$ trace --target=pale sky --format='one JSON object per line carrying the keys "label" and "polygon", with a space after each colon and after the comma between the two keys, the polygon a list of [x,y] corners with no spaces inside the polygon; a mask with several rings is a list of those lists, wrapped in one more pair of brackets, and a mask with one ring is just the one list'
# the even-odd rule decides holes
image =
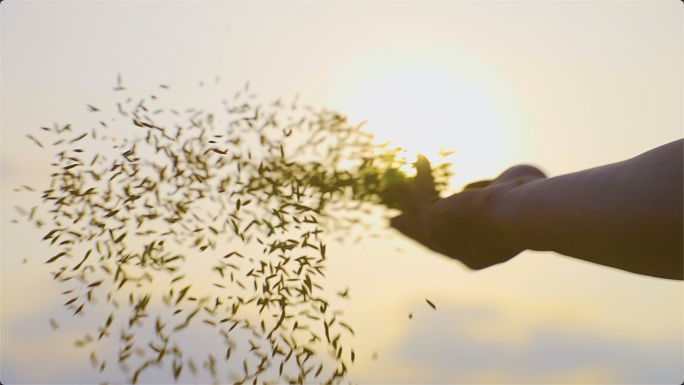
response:
{"label": "pale sky", "polygon": [[[10,224],[18,216],[13,206],[33,207],[40,197],[11,192],[23,184],[47,190],[52,155],[25,138],[54,123],[91,124],[84,104],[111,104],[117,74],[122,73],[124,84],[145,96],[160,84],[172,85],[171,100],[185,107],[201,107],[219,102],[249,81],[253,90],[266,100],[299,96],[302,103],[339,110],[354,122],[369,121],[364,128],[409,150],[436,159],[439,148],[455,150],[453,191],[472,181],[493,178],[515,164],[534,164],[551,177],[623,160],[684,137],[684,28],[680,1],[583,1],[285,2],[5,1],[0,8],[1,58],[1,271],[0,380],[6,384],[96,383],[123,380],[115,364],[100,374],[89,366],[89,350],[75,348],[72,341],[100,321],[74,317],[62,307],[64,300],[42,261],[51,255],[40,239],[45,232],[25,223]],[[349,285],[351,300],[338,301],[357,333],[354,343],[358,358],[348,379],[362,383],[650,383],[680,383],[684,375],[684,287],[681,282],[640,276],[546,252],[527,251],[508,262],[476,273],[395,233],[391,241],[371,238],[357,245],[330,247],[327,286],[340,291]],[[198,325],[187,340],[199,354],[210,348],[213,339]],[[170,383],[169,370],[141,377],[143,383]],[[220,87],[201,89],[197,82],[211,83],[220,75]],[[63,325],[55,332],[49,326],[51,316]],[[435,312],[423,300],[428,297],[438,306]],[[180,382],[194,381],[185,372]]]}

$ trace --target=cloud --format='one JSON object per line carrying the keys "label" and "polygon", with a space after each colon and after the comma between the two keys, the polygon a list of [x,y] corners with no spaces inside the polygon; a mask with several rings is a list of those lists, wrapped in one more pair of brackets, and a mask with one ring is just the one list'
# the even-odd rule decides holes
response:
{"label": "cloud", "polygon": [[416,319],[415,330],[399,343],[388,358],[395,360],[398,365],[411,365],[423,368],[424,378],[415,380],[445,383],[485,381],[488,374],[501,383],[538,383],[542,382],[567,383],[587,382],[632,383],[679,383],[684,377],[684,363],[683,340],[676,339],[648,342],[635,339],[620,339],[603,335],[584,329],[554,324],[528,325],[531,329],[524,337],[521,344],[508,341],[484,340],[473,330],[485,328],[497,329],[506,326],[506,317],[494,307],[462,305],[442,305],[439,310],[440,316]]}

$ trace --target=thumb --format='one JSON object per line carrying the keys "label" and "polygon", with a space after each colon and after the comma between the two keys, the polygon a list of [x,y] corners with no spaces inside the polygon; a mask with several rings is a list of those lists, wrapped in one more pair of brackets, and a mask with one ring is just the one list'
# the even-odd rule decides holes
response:
{"label": "thumb", "polygon": [[434,251],[440,252],[441,248],[436,243],[432,241],[430,234],[434,223],[435,217],[429,213],[434,210],[434,207],[427,207],[438,200],[439,196],[436,189],[430,163],[426,157],[422,155],[418,155],[417,161],[413,164],[416,171],[416,176],[408,183],[397,187],[399,199],[401,203],[403,214],[390,220],[390,226],[394,228],[406,236],[420,243]]}
{"label": "thumb", "polygon": [[395,217],[390,219],[390,227],[394,228],[409,238],[416,239],[420,237],[420,229],[416,228],[416,221],[412,219],[410,215],[404,214]]}
{"label": "thumb", "polygon": [[390,219],[390,226],[409,238],[417,242],[434,251],[443,253],[440,247],[435,244],[426,233],[421,220],[413,215],[407,214],[403,214]]}
{"label": "thumb", "polygon": [[429,160],[420,153],[417,160],[414,164],[416,171],[416,175],[411,185],[414,198],[417,199],[417,204],[421,207],[426,204],[431,202],[438,196]]}

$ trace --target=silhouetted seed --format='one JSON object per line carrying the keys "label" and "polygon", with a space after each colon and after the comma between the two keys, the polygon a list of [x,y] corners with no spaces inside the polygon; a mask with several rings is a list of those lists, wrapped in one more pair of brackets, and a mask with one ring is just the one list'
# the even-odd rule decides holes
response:
{"label": "silhouetted seed", "polygon": [[356,335],[355,334],[353,330],[350,326],[345,323],[340,321],[339,324],[344,327],[350,331],[352,335]]}
{"label": "silhouetted seed", "polygon": [[104,216],[104,218],[108,218],[113,216],[117,214],[120,210],[114,210],[110,212]]}
{"label": "silhouetted seed", "polygon": [[49,259],[46,263],[51,263],[55,261],[61,257],[66,255],[66,253],[64,252],[62,252]]}
{"label": "silhouetted seed", "polygon": [[87,259],[93,250],[91,248],[86,254],[82,261],[78,264],[72,269],[74,271],[79,270],[82,265]]}
{"label": "silhouetted seed", "polygon": [[345,288],[347,289],[343,292],[338,292],[337,295],[343,298],[346,298],[348,295],[349,288]]}
{"label": "silhouetted seed", "polygon": [[182,300],[187,293],[189,289],[192,286],[188,286],[180,291],[178,299],[176,302],[176,306]]}
{"label": "silhouetted seed", "polygon": [[117,87],[114,88],[115,91],[125,90],[126,89],[122,87],[121,82],[121,76],[119,73],[117,76]]}
{"label": "silhouetted seed", "polygon": [[20,215],[25,216],[28,214],[25,209],[24,210],[21,206],[15,205],[14,208],[18,211]]}
{"label": "silhouetted seed", "polygon": [[[201,234],[203,239],[195,238],[196,245],[202,252],[209,247],[215,248],[216,244],[208,236],[218,236],[220,231],[225,234],[226,226],[231,227],[244,243],[249,243],[253,237],[263,246],[264,242],[253,232],[274,236],[275,240],[270,242],[264,251],[264,255],[278,250],[276,261],[271,261],[267,255],[259,258],[246,258],[236,252],[228,254],[223,258],[229,258],[234,255],[244,259],[240,261],[254,266],[243,266],[250,272],[242,275],[252,277],[255,297],[247,299],[229,296],[228,300],[235,301],[226,306],[225,311],[233,310],[232,319],[240,306],[255,303],[260,309],[259,315],[266,308],[269,315],[274,307],[281,310],[282,314],[272,314],[277,322],[273,328],[262,320],[260,329],[250,326],[248,320],[244,321],[245,328],[250,329],[258,338],[269,329],[268,339],[273,338],[269,343],[275,355],[278,349],[277,344],[286,343],[291,349],[283,363],[287,361],[296,349],[297,364],[305,373],[299,382],[304,382],[306,376],[314,367],[304,370],[303,365],[314,354],[313,350],[298,346],[294,339],[288,339],[283,335],[276,344],[274,331],[287,329],[282,321],[299,316],[285,313],[284,309],[311,304],[314,311],[319,312],[322,317],[306,313],[299,314],[323,324],[327,342],[335,345],[338,361],[341,361],[342,346],[338,346],[341,335],[333,330],[338,325],[346,328],[353,334],[353,330],[343,322],[335,322],[335,317],[328,323],[325,314],[329,305],[326,301],[311,298],[311,293],[314,286],[322,291],[324,288],[312,281],[312,276],[317,274],[324,277],[323,272],[325,256],[325,246],[322,242],[317,246],[307,242],[309,236],[314,235],[318,241],[320,230],[307,232],[301,243],[292,239],[283,242],[277,238],[291,229],[288,225],[291,221],[296,222],[295,230],[306,231],[309,225],[322,222],[327,231],[348,231],[347,222],[337,221],[323,208],[336,206],[346,188],[353,193],[353,201],[364,204],[384,204],[392,208],[392,200],[383,191],[383,175],[391,173],[382,170],[393,171],[395,154],[390,152],[378,154],[371,145],[360,140],[366,137],[350,128],[346,128],[351,134],[344,138],[343,129],[346,118],[333,114],[323,112],[312,118],[308,125],[311,136],[308,144],[292,151],[294,158],[288,163],[284,162],[285,153],[284,142],[268,136],[265,130],[269,125],[278,130],[276,115],[253,108],[247,103],[230,109],[225,102],[226,109],[236,114],[245,114],[229,125],[226,143],[236,146],[240,145],[240,136],[247,136],[249,130],[259,137],[263,150],[263,158],[252,157],[253,148],[246,147],[239,152],[247,154],[246,158],[236,152],[230,160],[222,156],[227,154],[227,150],[222,151],[208,145],[203,138],[204,130],[198,137],[193,135],[192,130],[203,130],[205,122],[211,125],[214,120],[213,114],[207,112],[206,121],[201,115],[202,111],[197,112],[193,109],[186,110],[194,115],[190,118],[192,125],[184,135],[188,139],[184,145],[179,140],[181,133],[181,126],[177,125],[176,142],[166,135],[160,124],[155,124],[146,115],[140,116],[140,110],[148,111],[141,101],[133,111],[124,111],[124,106],[118,103],[120,113],[124,115],[131,113],[135,125],[148,131],[146,145],[155,146],[156,152],[162,158],[165,154],[171,164],[157,164],[151,158],[149,164],[137,163],[138,158],[134,158],[133,148],[129,151],[127,139],[115,148],[128,149],[124,156],[113,161],[109,183],[94,190],[86,190],[89,182],[93,180],[100,181],[100,173],[107,173],[106,170],[88,170],[78,158],[71,158],[63,152],[57,167],[70,167],[62,162],[68,159],[80,167],[53,174],[53,188],[55,183],[62,187],[57,188],[54,193],[45,193],[44,202],[54,201],[56,209],[52,211],[55,215],[54,221],[58,226],[43,239],[53,238],[52,245],[62,236],[69,238],[58,245],[70,245],[93,240],[96,244],[95,248],[100,257],[99,266],[114,278],[113,288],[121,289],[129,280],[141,287],[145,281],[152,281],[152,276],[147,272],[151,267],[166,272],[174,273],[178,267],[167,265],[177,257],[168,258],[162,247],[164,237],[172,235],[175,242],[183,246],[189,233]],[[245,217],[244,222],[234,213],[226,213],[234,219],[224,220],[220,212],[210,214],[209,218],[214,218],[212,224],[224,222],[223,228],[204,225],[200,228],[196,223],[205,221],[194,213],[193,202],[208,198],[221,205],[227,202],[214,195],[215,190],[230,197],[237,194],[239,198],[235,208]],[[168,223],[169,231],[137,231],[136,236],[142,237],[152,234],[159,239],[156,245],[147,244],[142,255],[132,251],[121,242],[126,235],[125,227],[131,218],[135,218],[139,227],[155,220],[164,220],[163,225]],[[340,149],[356,146],[360,149],[360,155],[372,160],[346,174],[338,172],[322,172],[333,158],[338,157],[345,158]],[[308,150],[316,151],[315,145],[327,145],[321,163],[299,164],[294,159]],[[150,297],[147,296],[137,300],[129,327],[141,325],[146,315],[145,308]],[[287,139],[294,131],[306,135],[306,121],[303,117],[297,124],[295,120],[290,119],[291,124],[281,130]],[[292,256],[294,246],[318,249],[322,258]],[[218,171],[230,162],[237,162],[239,175],[222,179]],[[234,272],[240,273],[239,266],[221,264],[219,270],[222,274],[225,267],[231,269],[230,280],[244,290],[249,291],[240,281],[235,279]],[[64,215],[76,224],[80,220],[86,225],[79,229],[62,226],[58,220]],[[143,175],[145,167],[152,167],[154,179],[144,179],[141,183],[136,175],[140,170]],[[82,269],[83,281],[88,282],[84,274],[89,270],[94,271],[93,266],[83,266],[87,256],[72,271]],[[155,351],[160,355],[152,361],[160,363],[166,351],[171,354],[173,348],[169,346]],[[270,362],[262,361],[252,376],[255,381],[259,373],[267,368]],[[142,276],[128,276],[131,264],[142,269]],[[121,227],[113,227],[98,220],[103,217],[121,223]],[[347,370],[342,361],[342,369],[336,369],[333,379],[345,375]],[[188,317],[184,324],[177,325],[175,330],[181,330],[188,326],[196,311]],[[295,320],[295,329],[299,333],[310,326]],[[117,261],[116,272],[109,271],[105,264],[109,261]],[[174,298],[172,289],[169,294],[163,296],[163,300],[170,306]],[[326,142],[321,141],[326,135],[332,139],[339,138],[338,148],[332,146],[334,141]],[[176,305],[187,295],[189,285],[177,296]],[[310,344],[318,342],[325,344],[312,330]],[[218,296],[214,309],[204,306],[205,311],[214,314],[219,308]],[[133,378],[136,382],[140,372],[150,364],[145,362],[135,373]],[[188,301],[195,301],[199,303],[198,312],[205,298],[187,297]],[[255,212],[248,212],[247,206],[253,200],[257,201]],[[98,236],[106,235],[108,231],[112,242],[104,239],[101,247]],[[279,205],[268,214],[271,199],[275,199]],[[360,206],[346,210],[357,210],[361,213],[369,214],[368,209]],[[175,376],[182,364],[174,360],[173,369]],[[110,292],[107,299],[118,309],[119,303],[111,298]],[[435,175],[436,182],[444,181],[449,177],[439,176]],[[132,350],[132,345],[122,354],[127,358]],[[91,169],[97,162],[97,154],[89,165]],[[131,292],[129,299],[132,309],[135,302]],[[338,294],[344,298],[348,296],[348,289]],[[350,226],[363,223],[357,220],[348,222]],[[257,214],[259,209],[265,209],[265,217]],[[85,229],[88,221],[90,215],[90,226],[94,231]],[[172,284],[185,276],[181,275],[172,279]],[[214,320],[206,319],[205,323],[215,326]],[[259,349],[252,349],[253,354],[260,357]],[[212,181],[221,181],[220,187],[212,185]],[[172,186],[167,196],[161,196],[168,193],[164,191],[167,186]],[[203,227],[208,227],[211,233],[202,233]],[[61,130],[57,129],[56,133],[71,129],[70,125]],[[226,289],[226,286],[215,283],[216,288]],[[119,75],[117,88],[123,89]],[[297,213],[288,213],[292,209],[285,210],[290,205]],[[66,268],[54,274],[57,279]],[[92,294],[92,287],[87,293],[89,301]],[[174,347],[173,354],[179,354],[180,350]],[[137,198],[145,204],[135,205]],[[330,338],[331,332],[336,335],[332,342]],[[113,232],[124,231],[117,237]],[[316,375],[320,374],[322,367],[321,363]],[[210,359],[210,370],[215,370],[212,363]],[[175,309],[174,315],[179,313],[182,309]],[[249,93],[247,84],[243,93]],[[216,162],[210,158],[213,156],[219,158]],[[303,364],[300,360],[301,355],[305,356]],[[352,349],[352,362],[356,359]],[[165,173],[168,167],[171,178]],[[236,321],[230,330],[239,325]],[[170,215],[165,215],[164,210],[170,211]],[[231,318],[224,318],[221,322],[226,322]],[[334,223],[333,230],[330,229],[330,223]],[[171,110],[175,115],[179,115],[177,111]],[[61,282],[72,278],[67,276]],[[283,106],[277,102],[274,106]],[[93,138],[97,137],[93,129]],[[174,186],[178,194],[174,195]],[[281,296],[281,303],[276,296]],[[212,135],[217,138],[223,135]],[[292,109],[296,108],[293,101]],[[441,169],[435,168],[435,173]],[[207,187],[195,187],[199,185]]]}
{"label": "silhouetted seed", "polygon": [[27,137],[36,143],[39,147],[44,148],[42,144],[39,141],[29,134],[28,136],[27,134]]}
{"label": "silhouetted seed", "polygon": [[432,308],[436,310],[436,307],[430,300],[426,299],[426,301]]}

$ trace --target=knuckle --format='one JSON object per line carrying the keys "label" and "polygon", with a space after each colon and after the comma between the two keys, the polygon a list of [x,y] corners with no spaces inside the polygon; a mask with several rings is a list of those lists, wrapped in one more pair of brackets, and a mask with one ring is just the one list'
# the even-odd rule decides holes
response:
{"label": "knuckle", "polygon": [[518,165],[510,168],[500,175],[497,179],[497,181],[506,181],[518,178],[528,178],[532,179],[543,178],[548,178],[542,171],[535,167],[530,165]]}

